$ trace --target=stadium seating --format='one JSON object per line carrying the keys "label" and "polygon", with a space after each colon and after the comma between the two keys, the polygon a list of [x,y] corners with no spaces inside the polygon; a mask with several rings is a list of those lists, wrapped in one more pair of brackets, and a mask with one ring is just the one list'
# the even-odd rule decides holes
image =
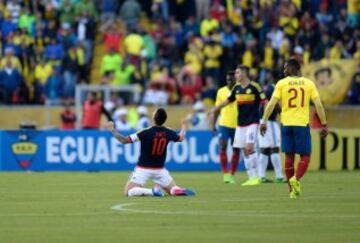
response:
{"label": "stadium seating", "polygon": [[[262,0],[258,1],[220,0],[209,1],[202,6],[198,0],[176,1],[143,1],[129,0],[115,1],[111,0],[97,1],[92,0],[34,1],[15,1],[7,0],[0,6],[1,42],[0,102],[7,104],[60,104],[63,99],[73,99],[75,86],[80,83],[92,83],[109,85],[135,84],[166,97],[167,104],[182,104],[191,103],[199,99],[205,99],[209,105],[214,98],[215,89],[224,84],[223,78],[226,72],[240,63],[250,66],[252,79],[262,84],[279,79],[284,61],[291,57],[297,58],[305,65],[315,61],[325,62],[342,59],[352,59],[358,62],[360,58],[359,21],[359,6],[353,1]],[[113,69],[103,71],[104,60],[110,49],[120,56],[120,64]],[[352,70],[354,77],[354,85],[350,87],[349,102],[360,103],[359,95],[358,70]],[[154,105],[161,101],[151,100]],[[346,97],[338,102],[347,102]]]}

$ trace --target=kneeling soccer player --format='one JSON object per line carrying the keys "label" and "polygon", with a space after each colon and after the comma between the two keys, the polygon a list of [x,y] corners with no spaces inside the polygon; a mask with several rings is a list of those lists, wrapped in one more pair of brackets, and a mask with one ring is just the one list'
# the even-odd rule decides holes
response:
{"label": "kneeling soccer player", "polygon": [[[165,190],[169,195],[176,196],[192,196],[196,194],[191,190],[183,188],[177,186],[167,170],[164,167],[166,158],[167,146],[170,141],[177,142],[183,141],[186,133],[186,125],[184,121],[182,121],[182,127],[179,134],[172,130],[163,126],[167,118],[167,112],[162,108],[158,108],[153,114],[153,119],[154,125],[131,135],[126,137],[122,135],[115,130],[113,122],[108,122],[106,126],[108,130],[110,130],[115,138],[123,144],[132,143],[140,141],[141,145],[141,149],[138,163],[134,171],[130,177],[124,189],[124,195],[129,197],[138,196],[156,196],[160,197],[164,196],[161,188]],[[157,186],[151,189],[143,187],[148,180],[152,180]]]}

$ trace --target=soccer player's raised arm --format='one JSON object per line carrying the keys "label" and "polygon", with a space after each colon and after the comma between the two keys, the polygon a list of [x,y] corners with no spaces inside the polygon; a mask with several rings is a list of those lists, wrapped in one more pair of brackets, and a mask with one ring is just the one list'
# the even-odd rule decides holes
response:
{"label": "soccer player's raised arm", "polygon": [[116,131],[114,124],[112,121],[108,121],[110,122],[107,122],[106,126],[105,126],[119,142],[123,144],[131,143],[131,139],[130,141],[129,137],[124,136],[120,134],[120,133]]}
{"label": "soccer player's raised arm", "polygon": [[180,122],[182,123],[181,130],[179,134],[179,142],[182,142],[184,139],[186,134],[187,128],[187,123],[185,119],[184,119]]}

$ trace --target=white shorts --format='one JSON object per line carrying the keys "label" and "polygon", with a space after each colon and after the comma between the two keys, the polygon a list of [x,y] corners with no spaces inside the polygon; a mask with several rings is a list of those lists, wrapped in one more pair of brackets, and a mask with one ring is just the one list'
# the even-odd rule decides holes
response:
{"label": "white shorts", "polygon": [[129,180],[134,183],[144,186],[148,180],[151,180],[162,187],[167,187],[173,180],[173,179],[166,168],[158,169],[150,169],[144,168],[137,166],[132,174],[130,175]]}
{"label": "white shorts", "polygon": [[240,127],[241,126],[236,127],[235,135],[233,145],[233,147],[238,148],[244,148],[246,144],[256,144],[258,131],[258,124],[249,124],[251,125]]}
{"label": "white shorts", "polygon": [[280,128],[279,124],[275,121],[268,121],[267,124],[267,130],[264,136],[261,136],[260,132],[258,132],[258,136],[259,146],[261,148],[273,148],[280,147]]}

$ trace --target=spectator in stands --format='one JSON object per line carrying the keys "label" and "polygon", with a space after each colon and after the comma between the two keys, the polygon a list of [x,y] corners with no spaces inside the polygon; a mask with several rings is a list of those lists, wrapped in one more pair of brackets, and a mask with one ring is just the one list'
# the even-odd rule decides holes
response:
{"label": "spectator in stands", "polygon": [[113,121],[111,116],[107,110],[104,107],[103,102],[98,99],[97,94],[96,92],[89,92],[87,96],[87,100],[85,101],[83,105],[82,126],[83,129],[100,129],[101,114],[105,115],[109,121]]}
{"label": "spectator in stands", "polygon": [[75,15],[77,16],[81,16],[85,14],[87,14],[92,18],[97,19],[98,15],[95,5],[93,0],[80,0],[75,6]]}
{"label": "spectator in stands", "polygon": [[193,109],[193,113],[189,114],[186,118],[186,122],[190,124],[191,125],[189,128],[189,129],[194,130],[209,130],[207,115],[205,111],[205,107],[203,103],[201,101],[197,101],[192,107]]}
{"label": "spectator in stands", "polygon": [[164,21],[168,21],[169,19],[169,7],[168,0],[153,0],[152,3],[151,9],[153,17],[156,18],[162,18]]}
{"label": "spectator in stands", "polygon": [[203,19],[207,18],[209,14],[210,2],[212,1],[208,0],[195,0],[196,6],[196,18],[197,22],[199,22]]}
{"label": "spectator in stands", "polygon": [[227,15],[225,7],[222,5],[220,0],[214,0],[212,5],[211,5],[209,13],[211,17],[215,19],[220,22],[221,21],[225,19]]}
{"label": "spectator in stands", "polygon": [[214,40],[210,40],[205,44],[204,49],[203,51],[205,60],[204,65],[204,77],[211,77],[215,80],[219,80],[220,68],[220,58],[223,52],[222,46],[217,42]]}
{"label": "spectator in stands", "polygon": [[57,43],[56,39],[51,39],[50,44],[46,46],[44,53],[44,57],[47,59],[49,59],[62,60],[62,59],[64,56],[64,50],[62,45],[58,43]]}
{"label": "spectator in stands", "polygon": [[103,39],[106,49],[108,50],[112,49],[116,51],[114,52],[118,52],[120,51],[120,47],[122,43],[123,35],[123,33],[119,31],[116,24],[111,22],[106,22],[101,28],[102,33],[103,31]]}
{"label": "spectator in stands", "polygon": [[32,33],[33,31],[33,26],[35,22],[35,16],[30,8],[24,8],[21,15],[19,20],[18,27],[21,29],[26,29],[28,33]]}
{"label": "spectator in stands", "polygon": [[108,51],[108,52],[103,58],[101,64],[101,74],[103,75],[107,75],[110,73],[114,73],[118,71],[123,62],[121,55],[119,53],[118,54],[114,48],[110,48]]}
{"label": "spectator in stands", "polygon": [[5,66],[0,72],[0,86],[5,93],[6,97],[6,102],[10,104],[11,103],[13,102],[13,96],[16,90],[18,90],[23,82],[20,72],[15,68],[14,68],[12,63],[11,60],[7,60],[6,64],[5,62]]}
{"label": "spectator in stands", "polygon": [[149,117],[148,116],[148,110],[146,106],[139,106],[136,111],[137,111],[139,118],[137,122],[136,128],[137,130],[141,130],[146,128],[150,126],[151,125],[151,121]]}
{"label": "spectator in stands", "polygon": [[133,29],[136,25],[138,22],[140,15],[141,11],[141,7],[137,0],[125,0],[125,1],[122,5],[120,10],[120,14],[119,14],[121,18],[126,24],[127,29]]}
{"label": "spectator in stands", "polygon": [[359,63],[357,71],[354,75],[352,80],[352,84],[350,89],[348,93],[348,97],[350,104],[360,105],[360,65]]}
{"label": "spectator in stands", "polygon": [[120,108],[115,111],[113,116],[114,118],[115,124],[115,128],[119,131],[123,131],[130,130],[133,128],[128,120],[128,110],[125,108]]}
{"label": "spectator in stands", "polygon": [[18,58],[14,54],[14,49],[11,47],[7,47],[4,52],[5,52],[5,56],[1,59],[0,68],[3,69],[9,64],[7,63],[11,63],[11,68],[16,69],[20,74],[22,70],[21,64]]}
{"label": "spectator in stands", "polygon": [[[215,86],[215,82],[211,76],[207,76],[205,81],[205,85],[202,90],[201,97],[202,102],[206,105],[214,105],[216,97],[217,91],[217,87]],[[218,83],[220,83],[219,81]]]}
{"label": "spectator in stands", "polygon": [[143,101],[145,104],[162,105],[163,105],[175,102],[175,98],[176,98],[174,94],[176,90],[175,87],[175,80],[170,77],[169,71],[167,67],[160,67],[160,70],[157,72],[153,72],[152,76],[152,80],[150,82],[147,86],[148,86],[145,92]]}
{"label": "spectator in stands", "polygon": [[117,86],[126,85],[130,85],[132,82],[133,77],[135,70],[135,66],[126,61],[122,63],[120,67],[114,74],[114,78],[111,84]]}
{"label": "spectator in stands", "polygon": [[130,34],[125,37],[124,42],[125,47],[125,51],[127,55],[127,59],[128,59],[130,63],[137,67],[139,67],[140,63],[140,58],[141,52],[144,46],[144,43],[143,38],[139,33],[138,35],[138,31],[134,29]]}
{"label": "spectator in stands", "polygon": [[190,104],[194,103],[197,98],[199,98],[200,93],[202,89],[202,83],[200,77],[193,72],[190,67],[186,66],[179,72],[179,73],[177,77],[178,86],[180,91],[181,101],[182,104]]}
{"label": "spectator in stands", "polygon": [[62,84],[60,75],[54,70],[53,71],[49,77],[48,77],[46,82],[44,86],[44,93],[46,104],[51,105],[56,105],[60,104],[61,88]]}
{"label": "spectator in stands", "polygon": [[201,23],[200,29],[200,33],[203,38],[207,38],[209,35],[211,33],[219,27],[219,23],[218,20],[210,16],[208,16],[208,17],[202,20]]}
{"label": "spectator in stands", "polygon": [[111,22],[115,20],[115,15],[116,11],[118,8],[119,1],[117,0],[103,0],[101,1],[100,2],[101,20],[103,22],[111,21],[109,22]]}
{"label": "spectator in stands", "polygon": [[64,109],[61,113],[60,118],[61,116],[61,129],[66,130],[76,129],[75,128],[76,116],[74,112],[71,109],[71,102],[67,101],[65,101],[64,104]]}
{"label": "spectator in stands", "polygon": [[41,59],[35,68],[35,78],[36,82],[40,84],[42,87],[46,82],[48,78],[49,78],[53,71],[53,67],[51,63],[46,61],[45,59]]}
{"label": "spectator in stands", "polygon": [[21,7],[18,1],[19,0],[9,0],[6,6],[7,11],[10,13],[11,17],[13,23],[17,25],[18,24],[21,11]]}
{"label": "spectator in stands", "polygon": [[75,15],[74,13],[75,9],[74,11],[75,4],[73,4],[72,5],[71,0],[62,0],[62,2],[60,5],[60,22],[63,23],[73,23]]}
{"label": "spectator in stands", "polygon": [[62,64],[62,73],[63,83],[62,88],[63,96],[68,98],[73,97],[74,97],[75,87],[75,86],[78,82],[78,77],[79,65],[76,47],[72,46],[67,52]]}
{"label": "spectator in stands", "polygon": [[[199,22],[196,22],[196,20],[194,16],[189,16],[185,23],[183,27],[183,32],[185,37],[194,36],[195,36],[199,35],[200,31],[200,27]],[[201,1],[203,0],[199,0]]]}

